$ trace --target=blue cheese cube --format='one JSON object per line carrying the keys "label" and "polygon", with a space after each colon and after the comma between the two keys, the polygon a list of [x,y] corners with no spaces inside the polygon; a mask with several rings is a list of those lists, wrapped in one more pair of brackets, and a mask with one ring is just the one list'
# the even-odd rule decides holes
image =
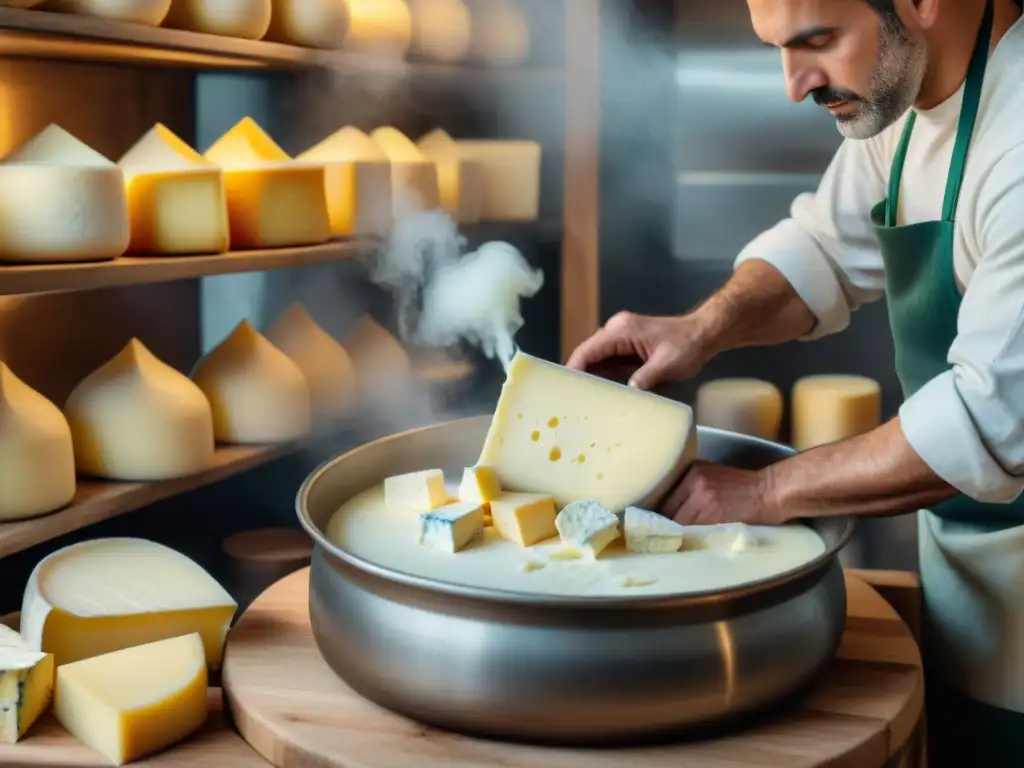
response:
{"label": "blue cheese cube", "polygon": [[0,624],[0,742],[13,743],[18,741],[48,707],[51,701],[54,681],[54,658],[52,654],[39,652],[31,648],[21,637],[19,633]]}
{"label": "blue cheese cube", "polygon": [[556,517],[555,526],[563,543],[579,552],[583,556],[595,559],[610,544],[620,536],[618,518],[597,501],[585,500],[568,504]]}
{"label": "blue cheese cube", "polygon": [[657,513],[635,507],[629,507],[625,510],[624,521],[624,531],[627,550],[638,553],[663,554],[678,552],[682,547],[687,530],[681,525],[670,519]]}
{"label": "blue cheese cube", "polygon": [[484,512],[483,505],[469,502],[456,502],[420,514],[420,527],[418,541],[420,545],[442,551],[453,553],[460,551],[472,541],[482,535],[484,527]]}

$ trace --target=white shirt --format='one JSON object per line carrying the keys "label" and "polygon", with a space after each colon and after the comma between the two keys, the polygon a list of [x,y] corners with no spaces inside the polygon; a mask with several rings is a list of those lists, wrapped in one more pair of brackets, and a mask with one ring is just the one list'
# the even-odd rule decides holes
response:
{"label": "white shirt", "polygon": [[[983,502],[1011,502],[1024,491],[1024,22],[1022,18],[1005,34],[990,57],[956,219],[953,263],[963,299],[958,319],[958,334],[947,356],[952,368],[929,382],[902,405],[899,419],[908,442],[936,474],[965,494]],[[818,320],[807,340],[842,331],[857,308],[884,296],[884,265],[870,219],[871,208],[886,197],[890,168],[906,118],[870,140],[846,140],[837,151],[816,192],[799,196],[792,205],[791,216],[755,239],[739,254],[736,264],[755,258],[770,262],[785,276]],[[963,94],[962,90],[934,109],[919,111],[905,163],[897,214],[899,225],[940,219],[947,177]]]}

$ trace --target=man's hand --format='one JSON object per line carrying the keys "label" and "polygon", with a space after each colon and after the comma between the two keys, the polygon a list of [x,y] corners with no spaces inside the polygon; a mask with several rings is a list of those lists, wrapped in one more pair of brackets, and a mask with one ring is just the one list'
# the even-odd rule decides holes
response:
{"label": "man's hand", "polygon": [[680,483],[661,505],[661,513],[685,525],[706,525],[739,522],[755,525],[775,525],[784,522],[772,507],[768,484],[768,474],[762,471],[738,469],[704,461],[695,461]]}

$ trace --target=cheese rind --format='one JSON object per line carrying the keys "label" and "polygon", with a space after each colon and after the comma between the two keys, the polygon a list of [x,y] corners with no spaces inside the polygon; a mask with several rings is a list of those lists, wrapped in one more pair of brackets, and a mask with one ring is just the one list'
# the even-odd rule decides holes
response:
{"label": "cheese rind", "polygon": [[792,426],[791,440],[793,447],[801,451],[861,434],[877,427],[881,419],[881,386],[870,378],[848,375],[806,376],[795,383],[791,394]]}
{"label": "cheese rind", "polygon": [[562,542],[590,559],[596,559],[603,550],[620,536],[618,518],[607,510],[598,502],[590,500],[580,500],[567,505],[557,515],[555,524]]}
{"label": "cheese rind", "polygon": [[46,0],[39,8],[41,10],[68,13],[87,16],[93,16],[117,21],[134,23],[149,26],[159,26],[166,16],[170,8],[171,0]]}
{"label": "cheese rind", "polygon": [[395,54],[404,54],[409,48],[412,37],[412,22],[409,8],[405,0],[347,0],[349,15],[349,27],[344,47],[362,51]]}
{"label": "cheese rind", "polygon": [[662,554],[677,552],[682,548],[687,531],[685,527],[655,512],[635,507],[627,507],[624,516],[624,533],[626,546],[629,551],[640,553]]}
{"label": "cheese rind", "polygon": [[384,485],[385,505],[390,509],[425,511],[434,509],[449,503],[449,496],[445,483],[443,471],[439,469],[429,469],[385,478]]}
{"label": "cheese rind", "polygon": [[163,23],[164,27],[180,29],[241,39],[256,40],[262,39],[270,26],[272,7],[272,0],[173,0],[168,14]]}
{"label": "cheese rind", "polygon": [[348,4],[343,0],[331,0],[327,2],[308,2],[308,0],[275,0],[266,40],[301,46],[331,50],[340,48],[344,44],[349,26]]}
{"label": "cheese rind", "polygon": [[421,545],[447,552],[456,553],[481,536],[484,528],[484,510],[481,504],[460,501],[444,505],[420,514],[420,527],[418,540]]}
{"label": "cheese rind", "polygon": [[457,143],[443,131],[435,130],[420,139],[416,144],[426,158],[435,162],[437,167],[440,206],[462,223],[476,223],[482,217],[485,193],[484,165],[478,160],[463,156]]}
{"label": "cheese rind", "polygon": [[188,736],[203,724],[207,715],[207,671],[202,640],[196,632],[109,653],[58,667],[54,700],[54,716],[61,725],[80,741],[98,752],[116,766],[157,752]]}
{"label": "cheese rind", "polygon": [[731,378],[707,382],[699,388],[696,399],[696,412],[699,425],[732,431],[774,441],[779,439],[783,415],[783,397],[781,391],[771,382],[748,378]]}
{"label": "cheese rind", "polygon": [[463,162],[476,162],[481,168],[483,194],[480,219],[486,221],[532,221],[538,219],[540,200],[540,178],[542,151],[541,145],[537,142],[516,140],[457,140],[459,155]]}
{"label": "cheese rind", "polygon": [[54,681],[54,660],[51,654],[39,652],[29,647],[17,632],[0,624],[0,742],[15,743],[24,735],[39,717],[50,706]]}
{"label": "cheese rind", "polygon": [[376,128],[370,136],[387,155],[391,164],[393,204],[393,215],[397,219],[416,212],[436,209],[440,206],[438,172],[437,164],[426,158],[416,145],[409,138],[393,127],[385,126]]}
{"label": "cheese rind", "polygon": [[696,457],[697,435],[691,409],[684,404],[615,383],[524,354],[520,351],[513,357],[478,464],[494,467],[504,490],[550,493],[561,507],[583,498],[596,501],[615,514],[630,506],[655,507]]}
{"label": "cheese rind", "polygon": [[548,495],[525,493],[505,493],[491,502],[491,514],[494,526],[502,537],[518,543],[523,546],[530,546],[559,535],[555,524],[556,512],[554,497]]}
{"label": "cheese rind", "polygon": [[142,539],[115,538],[90,540],[62,548],[37,563],[26,584],[21,613],[21,634],[29,648],[53,654],[57,666],[145,643],[195,632],[200,634],[210,669],[220,668],[227,631],[237,606],[231,596],[195,562],[166,546]]}

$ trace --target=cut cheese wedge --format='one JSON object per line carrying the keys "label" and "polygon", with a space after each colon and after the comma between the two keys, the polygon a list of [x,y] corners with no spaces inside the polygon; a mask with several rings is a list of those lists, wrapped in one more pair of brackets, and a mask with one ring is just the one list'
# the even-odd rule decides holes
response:
{"label": "cut cheese wedge", "polygon": [[407,382],[411,374],[411,362],[404,348],[393,335],[367,315],[363,315],[341,342],[348,352],[355,366],[361,390],[366,393],[388,391]]}
{"label": "cut cheese wedge", "polygon": [[32,649],[16,631],[0,624],[0,742],[15,743],[26,733],[51,703],[54,680],[54,659],[52,655]]}
{"label": "cut cheese wedge", "polygon": [[293,304],[278,319],[266,333],[267,339],[277,348],[283,352],[297,365],[304,375],[310,391],[312,408],[317,413],[332,416],[342,416],[350,413],[358,398],[358,384],[354,365],[345,349],[315,322],[300,304]]}
{"label": "cut cheese wedge", "polygon": [[412,51],[426,58],[445,63],[453,63],[464,59],[468,54],[471,42],[472,24],[469,10],[462,0],[408,0],[412,21]]}
{"label": "cut cheese wedge", "polygon": [[190,376],[208,398],[213,412],[214,433],[218,442],[233,444],[265,444],[291,441],[307,435],[312,427],[310,391],[303,372],[288,356],[255,330],[248,321],[243,320],[226,338],[199,361]]}
{"label": "cut cheese wedge", "polygon": [[132,339],[119,354],[84,378],[70,394],[64,408],[73,436],[76,463],[79,473],[115,480],[130,481],[156,481],[177,478],[201,472],[210,466],[214,452],[213,418],[210,405],[202,391],[184,375],[159,360],[138,339]]}
{"label": "cut cheese wedge", "polygon": [[409,8],[405,0],[347,0],[349,12],[349,28],[345,43],[345,47],[360,51],[393,54],[404,54],[409,48],[412,37],[412,21]]}
{"label": "cut cheese wedge", "polygon": [[20,380],[4,363],[0,360],[0,522],[29,518],[49,513],[71,503],[76,491],[76,475],[71,431],[66,418],[54,404]]}
{"label": "cut cheese wedge", "polygon": [[37,564],[26,585],[21,612],[21,632],[29,648],[53,654],[58,666],[133,646],[195,632],[200,634],[210,669],[220,668],[227,631],[237,606],[229,594],[195,562],[166,546],[140,538],[107,538],[72,544],[51,554]]}
{"label": "cut cheese wedge", "polygon": [[298,156],[297,161],[324,165],[326,193],[332,235],[339,237],[366,235],[384,236],[391,227],[393,199],[390,162],[387,155],[372,138],[355,127],[345,126]]}
{"label": "cut cheese wedge", "polygon": [[58,667],[54,703],[54,717],[71,734],[115,765],[120,765],[157,752],[181,740],[198,729],[207,717],[207,675],[202,641],[197,633],[193,633],[125,649]]}
{"label": "cut cheese wedge", "polygon": [[128,211],[123,175],[115,164],[59,127],[52,124],[0,162],[0,262],[48,263],[105,260],[122,255],[128,246],[130,236]]}
{"label": "cut cheese wedge", "polygon": [[482,215],[485,190],[483,164],[478,160],[463,156],[457,143],[445,132],[439,129],[422,137],[416,144],[425,157],[435,162],[437,167],[440,204],[461,223],[477,223]]}
{"label": "cut cheese wedge", "polygon": [[535,220],[539,217],[540,194],[540,181],[542,148],[538,142],[519,140],[457,140],[459,154],[463,161],[476,161],[482,168],[483,194],[481,220]]}
{"label": "cut cheese wedge", "polygon": [[691,408],[683,404],[520,353],[514,355],[478,463],[494,468],[504,489],[552,494],[561,507],[580,499],[596,501],[615,514],[630,506],[655,507],[696,457],[697,435]]}
{"label": "cut cheese wedge", "polygon": [[229,246],[228,216],[223,173],[219,167],[204,158],[162,124],[157,124],[129,149],[118,164],[124,174],[131,225],[131,237],[129,251],[139,253],[174,254],[217,253],[226,251]]}
{"label": "cut cheese wedge", "polygon": [[781,391],[771,382],[747,378],[732,378],[712,381],[702,385],[698,391],[696,401],[696,411],[698,423],[703,426],[733,431],[769,440],[778,440],[783,416],[783,397]]}
{"label": "cut cheese wedge", "polygon": [[473,56],[492,66],[510,66],[522,63],[529,57],[531,46],[531,36],[527,20],[517,0],[480,0],[474,6],[472,43],[471,47]]}
{"label": "cut cheese wedge", "polygon": [[795,383],[791,394],[792,412],[792,445],[798,450],[804,450],[863,434],[879,426],[881,419],[881,391],[879,383],[867,377],[849,375],[823,375],[802,378]]}
{"label": "cut cheese wedge", "polygon": [[241,39],[258,40],[264,37],[270,25],[272,6],[271,0],[172,0],[171,8],[163,23],[164,27],[180,29]]}
{"label": "cut cheese wedge", "polygon": [[215,142],[204,154],[205,158],[220,166],[224,170],[232,248],[269,248],[317,244],[328,240],[331,233],[325,191],[325,171],[322,165],[295,162],[249,117],[242,120]]}
{"label": "cut cheese wedge", "polygon": [[426,158],[413,141],[395,128],[386,126],[375,129],[371,134],[372,138],[390,159],[392,175],[393,211],[396,219],[416,212],[436,209],[440,206],[438,173],[437,164]]}
{"label": "cut cheese wedge", "polygon": [[159,26],[167,15],[171,4],[171,0],[46,0],[39,8],[40,10],[51,11],[98,17],[117,21],[134,23],[149,26]]}

